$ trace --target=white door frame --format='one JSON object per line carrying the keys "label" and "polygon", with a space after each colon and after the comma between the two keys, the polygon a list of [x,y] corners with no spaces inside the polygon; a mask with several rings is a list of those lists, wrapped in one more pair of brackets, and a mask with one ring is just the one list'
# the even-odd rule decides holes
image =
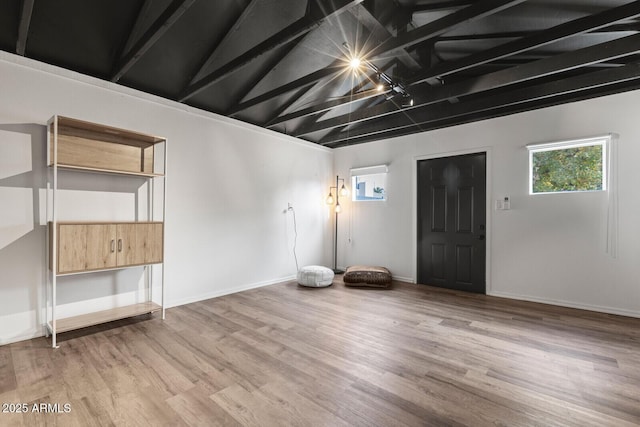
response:
{"label": "white door frame", "polygon": [[485,274],[485,295],[491,295],[491,262],[492,222],[492,202],[493,198],[492,193],[492,151],[491,147],[478,147],[462,150],[435,153],[426,155],[414,156],[412,168],[413,204],[412,213],[412,222],[413,246],[412,250],[413,274],[413,283],[417,283],[417,249],[418,245],[417,226],[418,191],[417,178],[417,165],[418,161],[438,158],[451,157],[469,154],[478,154],[482,153],[486,154],[486,229]]}

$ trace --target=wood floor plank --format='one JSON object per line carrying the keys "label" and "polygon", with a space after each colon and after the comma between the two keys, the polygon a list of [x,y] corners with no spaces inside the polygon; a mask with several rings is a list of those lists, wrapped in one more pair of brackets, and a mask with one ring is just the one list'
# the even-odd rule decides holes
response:
{"label": "wood floor plank", "polygon": [[210,394],[208,390],[200,385],[196,385],[191,389],[165,400],[177,414],[190,426],[197,426],[208,427],[212,426],[229,427],[240,426],[242,425],[226,411],[210,399]]}
{"label": "wood floor plank", "polygon": [[133,369],[142,373],[142,375],[153,388],[163,390],[169,395],[173,395],[189,389],[195,385],[192,381],[197,379],[191,375],[179,365],[174,365],[171,360],[156,352],[151,348],[146,340],[137,338],[138,336],[133,330],[119,335],[117,339],[113,339],[114,345],[118,347],[122,352],[126,348],[126,356],[129,361],[128,365]]}
{"label": "wood floor plank", "polygon": [[10,346],[0,346],[0,395],[7,392],[15,390],[17,386],[17,383],[13,358]]}
{"label": "wood floor plank", "polygon": [[0,400],[30,403],[70,403],[71,413],[0,414],[0,425],[80,425],[252,425],[267,426],[306,425],[395,426],[640,426],[640,319],[623,317],[395,282],[389,290],[346,288],[338,276],[330,288],[309,289],[287,282],[169,309],[166,322],[156,316],[119,321],[58,336],[61,347],[52,351],[49,340],[41,338],[0,347]]}
{"label": "wood floor plank", "polygon": [[244,426],[275,426],[280,425],[307,426],[349,426],[348,423],[295,392],[295,390],[277,382],[273,382],[250,392],[239,386],[232,386],[212,395],[211,399],[222,407]]}
{"label": "wood floor plank", "polygon": [[59,371],[64,383],[65,387],[72,399],[80,399],[93,394],[100,390],[107,390],[108,386],[96,368],[94,364],[89,362],[83,355],[88,352],[85,341],[81,340],[74,340],[66,343],[55,352],[54,364]]}
{"label": "wood floor plank", "polygon": [[[9,410],[9,411],[0,413],[0,424],[4,427],[14,427],[23,426],[24,424],[23,414],[13,411]],[[8,404],[12,404],[21,403],[22,401],[17,389],[13,389],[0,394],[0,403],[10,405]],[[11,409],[9,406],[7,409]]]}

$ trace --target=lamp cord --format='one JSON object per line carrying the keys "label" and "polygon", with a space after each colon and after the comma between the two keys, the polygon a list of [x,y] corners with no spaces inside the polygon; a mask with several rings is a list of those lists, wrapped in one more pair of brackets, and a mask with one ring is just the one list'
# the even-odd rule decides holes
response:
{"label": "lamp cord", "polygon": [[290,205],[287,209],[291,211],[293,215],[294,233],[293,253],[296,266],[296,273],[299,269],[297,257],[296,251],[297,241],[297,235],[298,235],[297,231],[297,227],[296,216],[294,208]]}

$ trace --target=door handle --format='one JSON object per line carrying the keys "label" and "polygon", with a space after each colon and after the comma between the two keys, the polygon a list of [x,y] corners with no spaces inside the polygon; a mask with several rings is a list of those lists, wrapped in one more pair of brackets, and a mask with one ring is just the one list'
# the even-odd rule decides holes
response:
{"label": "door handle", "polygon": [[480,240],[484,240],[485,239],[485,235],[481,235],[477,238]]}
{"label": "door handle", "polygon": [[113,238],[110,243],[110,251],[111,253],[115,252],[115,241]]}
{"label": "door handle", "polygon": [[122,239],[118,239],[118,252],[122,252]]}

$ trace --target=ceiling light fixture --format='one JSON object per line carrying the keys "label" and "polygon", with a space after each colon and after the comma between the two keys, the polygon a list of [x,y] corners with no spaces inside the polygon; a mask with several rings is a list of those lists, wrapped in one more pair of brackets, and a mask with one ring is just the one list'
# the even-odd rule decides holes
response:
{"label": "ceiling light fixture", "polygon": [[[401,104],[402,108],[411,107],[414,105],[413,99],[406,89],[401,83],[397,83],[392,80],[392,78],[385,73],[379,70],[377,66],[365,59],[357,56],[351,56],[349,63],[350,68],[352,69],[355,74],[361,67],[363,65],[377,74],[379,84],[376,85],[376,90],[380,92],[384,91],[385,86],[387,86],[391,89],[391,93],[386,95],[386,99],[388,100],[392,99],[395,95],[402,95],[403,98]],[[343,45],[349,52],[352,52],[347,42],[343,43]]]}
{"label": "ceiling light fixture", "polygon": [[412,97],[408,96],[403,96],[401,107],[405,108],[410,107],[411,107],[414,105],[414,101]]}

